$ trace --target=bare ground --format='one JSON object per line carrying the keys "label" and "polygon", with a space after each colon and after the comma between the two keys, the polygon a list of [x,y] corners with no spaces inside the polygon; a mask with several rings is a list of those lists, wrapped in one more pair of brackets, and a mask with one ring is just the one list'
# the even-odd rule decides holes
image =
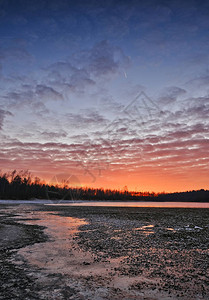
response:
{"label": "bare ground", "polygon": [[33,205],[22,205],[10,206],[2,205],[0,211],[0,299],[115,299],[181,299],[186,300],[209,299],[209,209],[139,208],[89,207],[70,207]]}

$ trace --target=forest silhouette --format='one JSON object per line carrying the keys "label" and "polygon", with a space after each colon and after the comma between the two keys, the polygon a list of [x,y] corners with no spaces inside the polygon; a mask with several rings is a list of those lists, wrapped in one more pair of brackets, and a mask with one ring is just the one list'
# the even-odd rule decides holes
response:
{"label": "forest silhouette", "polygon": [[59,200],[61,199],[66,200],[101,200],[105,201],[109,200],[114,201],[118,200],[121,201],[166,201],[189,202],[209,202],[209,191],[203,189],[195,191],[196,190],[191,191],[170,193],[138,192],[132,191],[111,189],[80,187],[75,187],[69,186],[67,182],[64,181],[60,184],[48,184],[42,181],[37,177],[33,178],[30,172],[24,170],[17,172],[15,169],[14,171],[0,174],[0,199],[17,200],[42,199]]}

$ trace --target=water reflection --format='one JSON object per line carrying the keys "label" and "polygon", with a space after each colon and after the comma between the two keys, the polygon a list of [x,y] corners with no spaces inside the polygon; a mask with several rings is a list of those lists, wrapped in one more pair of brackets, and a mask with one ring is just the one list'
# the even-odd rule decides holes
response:
{"label": "water reflection", "polygon": [[[47,270],[50,273],[58,272],[61,273],[69,273],[69,267],[71,267],[70,271],[71,270],[78,265],[78,260],[88,260],[88,253],[85,253],[85,257],[79,257],[78,252],[73,242],[73,237],[78,231],[79,226],[88,224],[85,220],[77,218],[60,216],[55,213],[45,212],[40,211],[31,213],[31,211],[25,211],[18,214],[17,219],[18,217],[19,222],[32,225],[40,225],[46,227],[44,231],[48,235],[50,239],[48,242],[40,243],[28,246],[19,250],[18,252],[19,258],[24,257],[30,264],[38,266],[39,268]],[[22,219],[21,221],[20,216]]]}
{"label": "water reflection", "polygon": [[[36,212],[32,212],[27,210],[17,214],[18,222],[25,223],[25,224],[46,226],[44,231],[49,237],[51,241],[36,244],[21,248],[18,252],[19,261],[16,261],[17,264],[24,260],[26,260],[29,264],[34,265],[47,274],[52,273],[50,274],[59,273],[64,275],[77,276],[83,276],[85,277],[102,274],[106,276],[115,270],[113,269],[118,266],[122,260],[126,258],[126,257],[115,258],[108,261],[105,259],[98,261],[96,256],[91,251],[82,251],[74,239],[75,235],[79,232],[79,226],[89,224],[83,219],[70,217],[60,216],[53,212],[44,212],[40,211]],[[87,230],[91,232],[95,230]]]}
{"label": "water reflection", "polygon": [[169,231],[175,232],[177,231],[173,228],[164,228]]}
{"label": "water reflection", "polygon": [[134,228],[135,231],[139,231],[146,235],[149,235],[154,233],[154,231],[152,230],[154,227],[154,225],[152,224],[148,225],[145,225],[140,227]]}

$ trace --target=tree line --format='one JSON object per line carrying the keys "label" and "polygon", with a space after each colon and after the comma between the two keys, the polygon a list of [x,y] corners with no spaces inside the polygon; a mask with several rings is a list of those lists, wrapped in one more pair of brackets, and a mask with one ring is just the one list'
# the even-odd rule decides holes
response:
{"label": "tree line", "polygon": [[52,199],[75,200],[102,200],[106,201],[108,200],[112,201],[116,200],[125,201],[169,201],[192,202],[209,202],[209,191],[205,190],[191,191],[176,193],[133,192],[125,190],[122,191],[114,189],[93,188],[79,187],[78,188],[70,186],[65,182],[61,184],[48,184],[43,182],[37,177],[33,178],[30,172],[26,171],[15,171],[0,174],[0,199],[22,200],[31,199],[47,199],[54,200]]}

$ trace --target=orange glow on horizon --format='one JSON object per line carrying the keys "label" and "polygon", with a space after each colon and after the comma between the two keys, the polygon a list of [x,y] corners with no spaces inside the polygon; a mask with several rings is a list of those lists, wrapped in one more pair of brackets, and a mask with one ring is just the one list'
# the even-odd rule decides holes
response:
{"label": "orange glow on horizon", "polygon": [[[126,187],[128,191],[139,192],[152,192],[157,193],[168,192],[179,192],[195,190],[204,189],[209,189],[209,185],[204,176],[193,174],[187,174],[183,176],[179,176],[178,174],[168,174],[159,170],[159,173],[151,173],[149,174],[148,170],[145,175],[135,174],[124,174],[124,172],[111,172],[105,171],[99,176],[94,177],[84,174],[84,172],[78,172],[72,175],[72,173],[62,172],[57,171],[56,174],[58,174],[60,178],[56,182],[52,179],[56,175],[45,175],[41,181],[42,184],[56,185],[56,183],[62,187],[65,185],[74,187],[93,188],[113,189],[123,191]],[[74,181],[75,182],[71,183],[70,178],[74,177]],[[69,173],[69,182],[65,181]]]}

